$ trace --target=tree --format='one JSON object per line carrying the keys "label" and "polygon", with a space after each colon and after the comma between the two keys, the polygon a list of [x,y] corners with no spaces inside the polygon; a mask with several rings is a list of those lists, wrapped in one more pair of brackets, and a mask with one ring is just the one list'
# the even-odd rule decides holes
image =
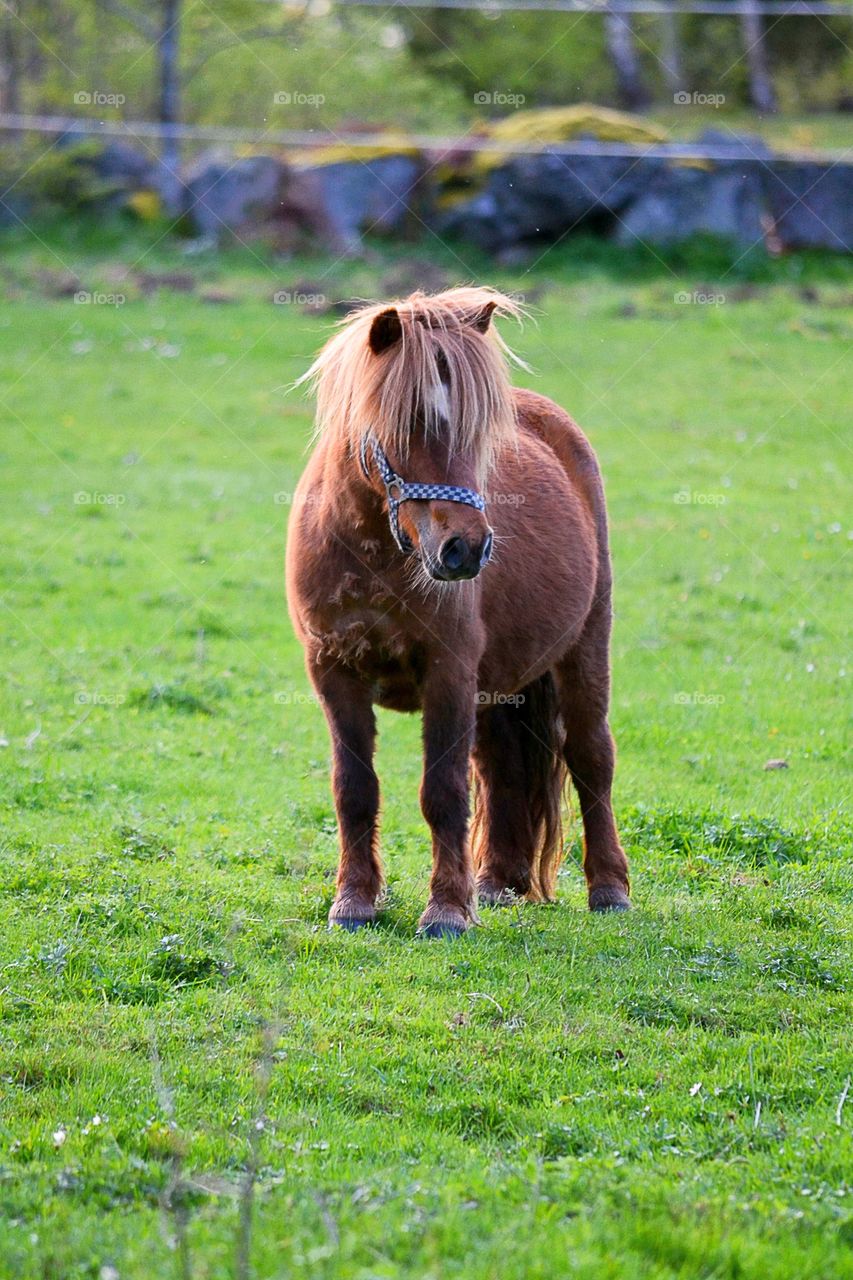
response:
{"label": "tree", "polygon": [[604,16],[607,51],[615,73],[620,104],[629,109],[641,109],[649,105],[651,99],[643,78],[639,56],[629,15],[612,11],[608,7]]}
{"label": "tree", "polygon": [[678,14],[671,9],[661,15],[662,38],[661,43],[661,59],[668,88],[674,93],[684,89],[683,58],[682,54],[681,37]]}
{"label": "tree", "polygon": [[[183,0],[156,0],[145,11],[121,0],[97,0],[101,8],[131,24],[154,47],[157,64],[158,104],[158,122],[167,126],[180,124],[181,83],[180,78],[180,35]],[[180,141],[174,134],[168,134],[161,140],[160,155],[161,176],[160,181],[161,196],[167,209],[174,213],[180,212],[183,204],[183,186],[180,175],[181,152]]]}
{"label": "tree", "polygon": [[[180,122],[180,108],[179,43],[182,0],[162,0],[162,14],[161,33],[158,41],[159,121],[167,126],[176,125]],[[161,143],[162,195],[166,207],[177,211],[181,206],[183,198],[183,186],[180,176],[180,144],[177,137],[166,135]]]}
{"label": "tree", "polygon": [[21,109],[21,63],[20,30],[17,0],[4,0],[0,22],[0,109],[11,114],[18,114]]}
{"label": "tree", "polygon": [[745,53],[749,76],[749,88],[751,101],[757,110],[770,113],[777,111],[777,102],[769,67],[762,14],[755,7],[754,0],[745,0],[746,8],[742,15],[741,22]]}

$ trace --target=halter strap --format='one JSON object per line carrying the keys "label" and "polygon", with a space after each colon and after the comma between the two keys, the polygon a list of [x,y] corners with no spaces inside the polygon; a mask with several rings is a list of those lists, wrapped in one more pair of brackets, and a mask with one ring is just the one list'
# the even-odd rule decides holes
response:
{"label": "halter strap", "polygon": [[485,511],[485,500],[479,493],[464,487],[428,483],[408,482],[395,472],[382,448],[371,433],[366,433],[361,440],[359,452],[360,464],[366,479],[370,479],[370,474],[367,449],[369,445],[379,475],[385,487],[388,505],[390,529],[395,542],[401,552],[408,555],[414,550],[414,546],[399,524],[399,507],[405,500],[450,501],[468,505],[480,511]]}

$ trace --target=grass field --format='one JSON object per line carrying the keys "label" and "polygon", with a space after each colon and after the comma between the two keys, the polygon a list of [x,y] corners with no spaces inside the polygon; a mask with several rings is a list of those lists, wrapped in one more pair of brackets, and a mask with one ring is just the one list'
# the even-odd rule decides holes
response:
{"label": "grass field", "polygon": [[[13,238],[5,251],[2,329],[2,921],[0,1004],[0,1276],[12,1278],[464,1277],[469,1280],[572,1276],[588,1280],[840,1280],[853,1274],[850,854],[845,585],[849,585],[850,277],[842,263],[662,263],[568,248],[513,276],[446,254],[425,264],[378,250],[366,264],[273,264],[251,251],[189,266],[165,246],[107,247],[59,234],[42,246]],[[378,928],[353,936],[325,930],[336,858],[325,729],[286,619],[281,570],[288,501],[303,462],[311,409],[286,389],[326,333],[330,319],[269,302],[273,291],[376,294],[439,272],[517,287],[539,310],[515,343],[535,369],[522,380],[560,401],[583,423],[599,453],[608,489],[616,580],[613,726],[621,752],[615,801],[633,866],[636,910],[627,917],[588,916],[574,828],[555,906],[484,912],[484,925],[455,944],[414,939],[428,874],[428,838],[418,809],[419,723],[383,714],[380,756],[389,901]],[[121,271],[144,251],[138,270],[195,272],[181,292]],[[58,297],[75,273],[84,291],[126,295],[123,306]]]}

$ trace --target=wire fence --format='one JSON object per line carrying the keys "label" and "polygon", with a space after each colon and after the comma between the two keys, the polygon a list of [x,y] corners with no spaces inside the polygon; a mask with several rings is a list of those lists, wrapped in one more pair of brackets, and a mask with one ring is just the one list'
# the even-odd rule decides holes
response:
{"label": "wire fence", "polygon": [[845,0],[336,0],[338,7],[381,7],[385,9],[439,8],[490,13],[530,11],[577,12],[624,14],[739,16],[800,17],[832,17],[853,18],[853,6]]}
{"label": "wire fence", "polygon": [[705,144],[681,141],[640,143],[613,142],[582,138],[559,142],[539,141],[509,142],[475,134],[452,136],[413,134],[400,135],[371,131],[337,133],[329,130],[266,130],[212,125],[166,124],[154,121],[106,121],[92,118],[31,115],[0,113],[0,130],[55,135],[77,135],[88,138],[153,139],[174,139],[182,141],[291,149],[350,148],[354,151],[378,149],[390,155],[389,149],[399,145],[399,151],[414,150],[437,154],[488,154],[512,157],[547,153],[565,157],[653,158],[710,161],[853,163],[853,146],[841,149],[772,149],[762,140],[755,139],[755,147],[734,135],[732,143]]}

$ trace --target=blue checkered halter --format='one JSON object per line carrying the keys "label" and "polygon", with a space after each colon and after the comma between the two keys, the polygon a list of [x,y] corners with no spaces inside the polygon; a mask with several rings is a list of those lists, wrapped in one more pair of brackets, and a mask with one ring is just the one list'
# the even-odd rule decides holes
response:
{"label": "blue checkered halter", "polygon": [[369,480],[370,474],[367,451],[369,446],[379,475],[385,487],[388,504],[390,529],[396,545],[405,555],[414,552],[414,546],[399,524],[399,508],[403,501],[416,500],[450,501],[468,505],[480,511],[485,511],[485,500],[479,493],[464,487],[427,483],[407,482],[393,470],[386,455],[376,439],[369,433],[362,437],[360,448],[360,462],[365,478]]}

